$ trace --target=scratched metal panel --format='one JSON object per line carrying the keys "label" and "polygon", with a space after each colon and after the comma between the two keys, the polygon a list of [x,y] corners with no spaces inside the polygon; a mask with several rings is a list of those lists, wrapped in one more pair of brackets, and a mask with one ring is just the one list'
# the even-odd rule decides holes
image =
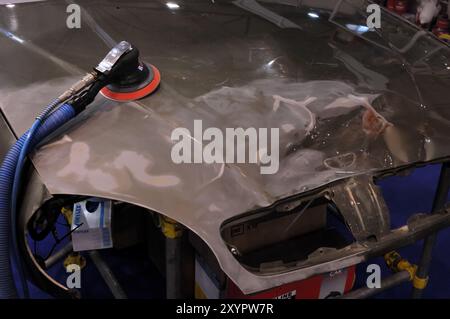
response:
{"label": "scratched metal panel", "polygon": [[[162,85],[155,94],[138,102],[120,104],[98,97],[90,108],[35,154],[33,161],[44,183],[52,194],[74,194],[100,196],[134,203],[170,216],[193,230],[211,247],[225,272],[246,293],[258,291],[302,278],[307,273],[298,271],[272,276],[257,276],[242,268],[223,243],[219,230],[222,222],[241,213],[273,204],[276,200],[317,188],[334,181],[361,174],[373,174],[411,164],[430,161],[450,156],[450,109],[446,103],[450,84],[449,49],[432,37],[393,17],[383,14],[383,29],[377,34],[358,27],[365,19],[357,8],[347,3],[337,9],[338,1],[319,1],[314,9],[314,1],[303,1],[304,5],[298,6],[296,1],[221,1],[193,0],[181,2],[178,10],[167,9],[163,1],[100,1],[78,1],[83,7],[82,28],[71,30],[66,27],[66,2],[56,1],[17,5],[13,8],[0,7],[0,106],[17,135],[24,132],[40,109],[97,63],[117,41],[126,40],[138,46],[144,60],[157,66],[162,74]],[[173,144],[170,138],[173,129],[184,126],[192,131],[194,119],[202,119],[204,127],[233,127],[280,128],[280,169],[275,175],[261,175],[257,164],[174,164],[170,157]],[[312,8],[320,17],[315,19],[307,14]]]}

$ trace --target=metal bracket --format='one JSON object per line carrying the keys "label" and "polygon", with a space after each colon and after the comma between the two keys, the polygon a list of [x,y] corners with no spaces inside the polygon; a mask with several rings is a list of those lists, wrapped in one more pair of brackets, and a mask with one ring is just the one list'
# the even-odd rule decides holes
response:
{"label": "metal bracket", "polygon": [[364,241],[373,238],[377,240],[390,231],[390,218],[388,209],[380,190],[374,183],[371,176],[364,175],[351,178],[346,182],[333,186],[331,189],[333,193],[333,200],[346,221],[353,235],[357,241]]}

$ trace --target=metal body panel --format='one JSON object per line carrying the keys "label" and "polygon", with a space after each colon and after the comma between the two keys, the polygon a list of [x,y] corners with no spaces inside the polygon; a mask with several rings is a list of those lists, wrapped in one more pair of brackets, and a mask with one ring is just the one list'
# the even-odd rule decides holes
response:
{"label": "metal body panel", "polygon": [[[248,211],[268,206],[280,199],[310,191],[333,182],[359,175],[373,175],[403,166],[450,157],[450,110],[447,99],[450,82],[450,49],[429,35],[414,36],[419,29],[384,13],[386,29],[398,30],[393,33],[351,32],[351,26],[365,21],[360,8],[336,1],[329,8],[322,3],[318,8],[266,1],[259,3],[274,14],[269,17],[257,13],[253,1],[239,1],[239,6],[227,1],[189,1],[176,10],[171,10],[161,1],[78,1],[82,8],[82,29],[66,28],[66,3],[58,1],[18,5],[13,10],[0,6],[0,106],[16,134],[23,134],[40,109],[94,66],[114,44],[124,39],[139,47],[143,60],[157,66],[162,74],[162,85],[156,93],[138,102],[120,104],[100,97],[80,116],[34,155],[33,162],[43,182],[51,194],[89,195],[120,200],[142,206],[171,217],[194,231],[210,246],[224,271],[247,294],[308,277],[318,272],[335,270],[361,261],[363,257],[356,249],[353,255],[338,263],[267,276],[257,276],[244,269],[232,255],[220,236],[220,226],[226,220]],[[184,127],[193,132],[194,120],[202,119],[204,127],[231,128],[239,127],[280,128],[280,169],[275,175],[261,175],[259,166],[248,164],[174,164],[171,158],[171,134],[175,128]],[[371,114],[361,101],[348,96],[364,97],[390,125],[383,132],[373,133],[365,123]],[[314,114],[313,130],[309,129],[311,121],[300,102]],[[312,19],[307,13],[313,9],[321,14],[319,19]],[[277,24],[273,17],[283,17],[283,24]],[[277,96],[284,98],[277,105]]]}

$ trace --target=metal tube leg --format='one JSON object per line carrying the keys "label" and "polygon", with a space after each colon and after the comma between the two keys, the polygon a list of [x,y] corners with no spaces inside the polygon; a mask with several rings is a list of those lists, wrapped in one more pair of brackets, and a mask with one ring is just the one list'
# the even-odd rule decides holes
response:
{"label": "metal tube leg", "polygon": [[[424,240],[424,244],[422,254],[416,275],[413,284],[414,286],[412,294],[412,298],[417,299],[421,298],[423,291],[423,287],[419,288],[414,282],[425,282],[425,284],[428,279],[429,269],[430,268],[433,251],[437,237],[437,233],[433,233]],[[447,201],[447,197],[450,189],[450,162],[448,162],[443,164],[441,172],[438,186],[433,204],[432,213],[436,212],[445,207]]]}
{"label": "metal tube leg", "polygon": [[176,238],[166,238],[166,295],[168,299],[178,299],[182,298],[182,271],[181,258],[182,254],[181,243],[181,236]]}
{"label": "metal tube leg", "polygon": [[381,281],[381,288],[372,288],[364,287],[353,291],[341,297],[338,297],[338,299],[365,299],[376,295],[410,280],[410,275],[408,271],[401,271],[390,276],[386,278]]}
{"label": "metal tube leg", "polygon": [[66,257],[67,255],[73,251],[73,249],[72,242],[69,242],[62,248],[52,255],[46,260],[45,261],[45,265],[46,269],[49,269],[50,268],[59,261]]}
{"label": "metal tube leg", "polygon": [[127,296],[111,270],[107,264],[103,260],[100,255],[97,251],[89,251],[89,255],[91,259],[94,263],[105,282],[112,293],[115,299],[127,299]]}
{"label": "metal tube leg", "polygon": [[160,216],[161,229],[165,237],[165,260],[166,268],[165,266],[166,280],[166,297],[169,299],[182,299],[182,238],[183,232],[182,228],[175,220],[162,216]]}

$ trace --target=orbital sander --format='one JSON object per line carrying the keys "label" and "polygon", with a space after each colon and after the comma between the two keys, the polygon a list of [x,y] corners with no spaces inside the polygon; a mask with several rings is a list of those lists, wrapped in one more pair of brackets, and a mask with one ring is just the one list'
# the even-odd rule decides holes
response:
{"label": "orbital sander", "polygon": [[[88,74],[85,78],[75,85],[69,90],[71,98],[70,104],[76,108],[83,108],[92,103],[99,92],[108,99],[124,102],[138,100],[154,92],[159,86],[161,79],[160,73],[156,67],[144,63],[139,60],[139,50],[126,41],[122,41],[113,48],[98,65],[94,68],[94,72]],[[87,86],[91,86],[88,89],[83,91]]]}
{"label": "orbital sander", "polygon": [[[139,61],[139,51],[128,42],[122,41],[114,47],[96,67],[50,103],[43,110],[36,118],[29,130],[16,141],[7,153],[0,168],[0,230],[0,243],[7,243],[0,246],[0,269],[7,270],[0,273],[0,286],[0,299],[7,298],[17,298],[18,294],[11,268],[11,259],[15,260],[24,297],[29,296],[25,270],[22,264],[18,242],[17,225],[17,211],[19,194],[22,180],[22,172],[26,158],[39,144],[46,137],[85,110],[88,105],[93,102],[99,91],[108,98],[119,101],[130,101],[140,99],[152,93],[158,88],[160,81],[160,73],[155,67]],[[12,248],[8,244],[12,242]]]}
{"label": "orbital sander", "polygon": [[112,83],[103,88],[100,92],[106,98],[116,101],[122,101],[122,102],[138,100],[154,92],[159,87],[160,81],[160,73],[158,69],[152,65],[140,63],[134,72],[128,76],[114,83]]}
{"label": "orbital sander", "polygon": [[[139,60],[139,50],[126,41],[122,41],[112,49],[99,65],[94,69],[107,77],[106,85],[99,92],[108,99],[124,102],[138,100],[154,92],[159,86],[161,79],[159,70],[154,66],[143,62]],[[111,65],[115,66],[111,71]]]}

